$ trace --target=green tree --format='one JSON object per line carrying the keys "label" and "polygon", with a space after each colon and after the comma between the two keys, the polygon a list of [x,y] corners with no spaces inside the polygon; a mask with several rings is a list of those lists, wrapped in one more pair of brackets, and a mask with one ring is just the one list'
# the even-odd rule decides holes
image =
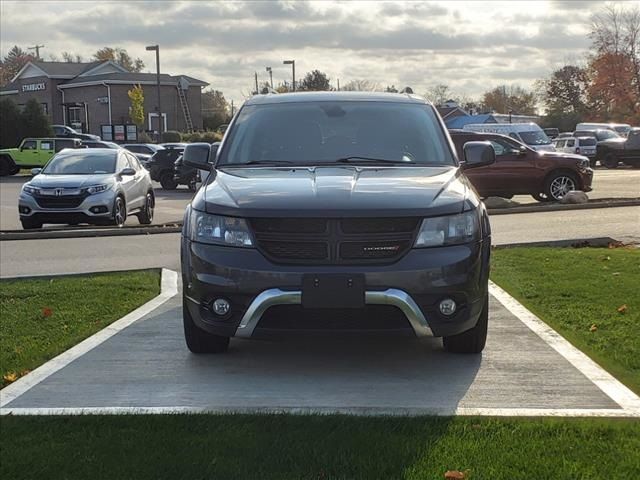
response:
{"label": "green tree", "polygon": [[314,70],[307,73],[300,83],[297,86],[300,91],[327,91],[331,89],[330,83],[328,78],[326,74],[318,70]]}
{"label": "green tree", "polygon": [[202,92],[202,106],[203,126],[205,130],[215,130],[217,127],[230,121],[230,107],[222,92],[213,89]]}
{"label": "green tree", "polygon": [[132,89],[127,92],[131,103],[130,110],[130,117],[132,121],[138,128],[140,130],[144,124],[145,117],[144,110],[144,95],[143,88],[138,84],[133,87]]}
{"label": "green tree", "polygon": [[587,72],[584,68],[573,65],[566,65],[554,71],[548,79],[538,82],[540,95],[547,108],[546,114],[543,120],[545,126],[557,127],[563,131],[572,131],[576,124],[584,120],[589,110],[587,99],[589,80]]}
{"label": "green tree", "polygon": [[34,97],[26,102],[24,109],[21,114],[20,119],[20,126],[19,131],[21,138],[30,137],[47,137],[52,135],[52,130],[49,117],[45,115],[39,102]]}
{"label": "green tree", "polygon": [[34,55],[29,54],[16,45],[14,46],[0,62],[0,86],[3,86],[9,83],[14,76],[19,72],[21,68],[29,62],[35,59]]}
{"label": "green tree", "polygon": [[15,102],[9,98],[2,98],[0,101],[0,148],[12,148],[18,146],[21,140],[19,127],[21,123],[21,113]]}
{"label": "green tree", "polygon": [[130,72],[140,72],[145,66],[143,61],[139,58],[133,59],[125,49],[118,47],[114,48],[110,47],[104,47],[96,52],[93,56],[93,60],[98,61],[112,61],[118,64]]}

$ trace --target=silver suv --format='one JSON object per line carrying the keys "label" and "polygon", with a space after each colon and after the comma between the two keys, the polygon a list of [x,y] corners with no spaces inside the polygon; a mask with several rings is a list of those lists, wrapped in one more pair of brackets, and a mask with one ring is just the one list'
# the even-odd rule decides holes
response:
{"label": "silver suv", "polygon": [[150,224],[153,219],[155,200],[151,181],[148,171],[142,167],[134,155],[122,148],[116,149],[98,148],[100,149],[66,149],[61,151],[48,162],[43,169],[33,169],[34,178],[23,186],[19,199],[19,210],[20,220],[24,229],[41,228],[43,224],[67,224],[76,225],[82,223],[123,226],[128,215],[136,214],[141,224]]}

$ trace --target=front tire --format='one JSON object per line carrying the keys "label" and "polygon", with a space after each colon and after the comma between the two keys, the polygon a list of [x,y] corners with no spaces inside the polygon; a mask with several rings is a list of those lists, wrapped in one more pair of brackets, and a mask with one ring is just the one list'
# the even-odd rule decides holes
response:
{"label": "front tire", "polygon": [[604,165],[607,169],[616,169],[618,166],[618,158],[612,153],[610,153],[605,156],[603,161]]}
{"label": "front tire", "polygon": [[536,194],[532,194],[532,197],[536,200],[540,202],[548,202],[552,200],[545,194],[543,193],[538,193]]}
{"label": "front tire", "polygon": [[145,205],[142,211],[137,215],[140,224],[147,225],[152,223],[154,214],[155,200],[152,192],[148,192],[145,201]]}
{"label": "front tire", "polygon": [[183,295],[183,321],[185,340],[188,348],[191,352],[196,354],[217,353],[222,353],[227,352],[230,338],[228,337],[211,334],[197,327],[189,311]]}
{"label": "front tire", "polygon": [[19,167],[16,166],[12,160],[5,155],[0,156],[0,176],[13,175],[19,171]]}
{"label": "front tire", "polygon": [[569,191],[577,190],[578,182],[573,174],[566,172],[557,172],[550,175],[545,182],[544,192],[547,197],[552,200],[557,201],[561,200]]}
{"label": "front tire", "polygon": [[127,216],[126,209],[126,205],[124,200],[121,196],[117,196],[114,202],[111,224],[118,227],[123,227],[126,221]]}
{"label": "front tire", "polygon": [[476,326],[469,330],[460,334],[446,337],[443,337],[443,345],[446,350],[451,353],[472,354],[477,354],[482,352],[486,344],[487,331],[488,325],[488,313],[489,309],[488,300],[488,293],[485,297],[483,309],[478,319]]}
{"label": "front tire", "polygon": [[160,178],[160,183],[163,189],[168,190],[175,190],[178,185],[174,178],[174,173],[171,171],[165,171]]}

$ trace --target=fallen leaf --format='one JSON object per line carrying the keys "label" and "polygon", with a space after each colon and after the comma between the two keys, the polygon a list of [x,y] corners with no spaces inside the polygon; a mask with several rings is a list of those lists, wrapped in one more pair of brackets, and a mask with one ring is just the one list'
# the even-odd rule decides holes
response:
{"label": "fallen leaf", "polygon": [[12,372],[8,373],[3,376],[3,380],[8,383],[11,383],[16,381],[18,377],[18,376],[15,372]]}
{"label": "fallen leaf", "polygon": [[620,272],[614,272],[613,271],[612,276],[619,276],[620,274]]}
{"label": "fallen leaf", "polygon": [[598,328],[596,324],[592,324],[589,330],[592,332],[598,331],[597,330]]}
{"label": "fallen leaf", "polygon": [[457,471],[449,471],[445,472],[444,477],[447,480],[463,480],[465,479],[465,475],[463,472]]}
{"label": "fallen leaf", "polygon": [[622,242],[618,241],[612,241],[614,242],[609,242],[608,247],[610,249],[620,248],[625,246],[626,245]]}
{"label": "fallen leaf", "polygon": [[626,312],[628,308],[626,304],[624,304],[617,308],[618,313],[624,313],[622,314],[626,313]]}
{"label": "fallen leaf", "polygon": [[606,255],[603,259],[603,261],[610,261],[611,259],[611,257],[607,255],[607,257]]}
{"label": "fallen leaf", "polygon": [[42,313],[43,317],[47,318],[52,316],[53,314],[53,312],[51,308],[45,307],[44,309],[43,307]]}
{"label": "fallen leaf", "polygon": [[20,377],[27,375],[29,372],[30,374],[30,370],[26,369],[28,370],[22,370],[24,371],[20,372]]}

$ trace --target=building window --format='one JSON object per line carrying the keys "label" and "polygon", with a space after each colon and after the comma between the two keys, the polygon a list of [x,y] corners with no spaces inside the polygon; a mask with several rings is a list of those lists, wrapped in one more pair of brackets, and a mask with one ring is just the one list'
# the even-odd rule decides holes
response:
{"label": "building window", "polygon": [[46,103],[41,103],[41,107],[44,114],[47,115],[49,114],[48,109],[48,104]]}
{"label": "building window", "polygon": [[68,123],[72,125],[75,123],[80,123],[82,122],[81,115],[81,107],[69,107],[68,112],[69,116],[68,121]]}

